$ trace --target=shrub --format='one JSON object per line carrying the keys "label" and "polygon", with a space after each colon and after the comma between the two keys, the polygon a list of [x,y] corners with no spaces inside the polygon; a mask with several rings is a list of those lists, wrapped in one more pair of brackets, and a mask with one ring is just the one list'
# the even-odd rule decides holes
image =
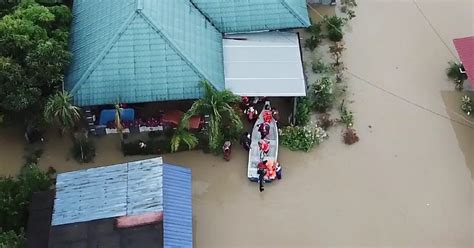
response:
{"label": "shrub", "polygon": [[305,47],[311,50],[312,51],[321,43],[322,39],[319,37],[313,35],[311,36],[305,40]]}
{"label": "shrub", "polygon": [[470,116],[472,112],[473,108],[473,104],[472,100],[469,96],[465,95],[466,96],[463,96],[461,100],[462,100],[461,109],[466,115]]}
{"label": "shrub", "polygon": [[328,77],[323,77],[314,84],[311,89],[311,93],[313,98],[313,105],[316,110],[320,112],[325,112],[332,107],[333,104],[335,99],[334,92],[334,85],[333,80],[332,80]]}
{"label": "shrub", "polygon": [[312,149],[316,145],[318,145],[323,142],[326,137],[327,137],[327,133],[321,128],[314,125],[309,125],[305,126],[289,126],[279,130],[280,132],[280,141],[282,145],[292,150],[298,150],[307,152]]}
{"label": "shrub", "polygon": [[78,162],[83,163],[88,163],[92,161],[96,154],[95,151],[95,146],[94,142],[93,142],[87,138],[76,138],[73,143],[72,154],[73,156]]}
{"label": "shrub", "polygon": [[38,163],[40,158],[43,153],[43,150],[40,148],[31,148],[29,149],[28,149],[27,153],[24,157],[26,161],[26,164]]}
{"label": "shrub", "polygon": [[331,71],[331,67],[330,66],[325,64],[321,59],[319,59],[317,60],[312,62],[312,71],[315,73],[326,73]]}
{"label": "shrub", "polygon": [[311,102],[309,98],[306,97],[302,97],[298,99],[297,104],[297,109],[295,117],[296,118],[296,122],[295,124],[299,126],[303,126],[307,124],[310,120],[311,108]]}
{"label": "shrub", "polygon": [[349,111],[344,104],[344,100],[341,105],[340,111],[341,113],[341,122],[347,125],[346,126],[346,127],[350,127],[353,125],[354,115],[353,117],[353,112]]}
{"label": "shrub", "polygon": [[321,34],[322,32],[322,27],[321,23],[315,23],[311,25],[305,29],[306,31],[307,32],[311,34]]}
{"label": "shrub", "polygon": [[9,231],[1,232],[0,235],[0,248],[23,248],[26,240],[25,238],[24,231],[22,230],[17,233],[13,231]]}
{"label": "shrub", "polygon": [[350,145],[351,145],[359,141],[359,137],[357,135],[355,130],[351,128],[347,128],[343,135],[343,137],[345,144]]}
{"label": "shrub", "polygon": [[311,34],[311,35],[305,42],[305,47],[306,47],[312,51],[319,45],[324,37],[324,36],[322,33],[322,27],[320,23],[312,24],[312,25],[305,30]]}
{"label": "shrub", "polygon": [[350,111],[348,111],[346,107],[342,107],[344,108],[341,108],[341,122],[345,124],[346,124],[347,127],[352,127],[352,126],[354,122],[354,114]]}
{"label": "shrub", "polygon": [[457,80],[461,78],[461,73],[460,71],[461,65],[458,63],[452,61],[448,63],[449,65],[450,66],[446,69],[446,73],[448,77],[449,78],[453,80]]}
{"label": "shrub", "polygon": [[[343,51],[346,49],[344,46],[343,42],[335,42],[337,43],[329,47],[329,51],[334,59],[335,61],[334,66],[336,67],[340,67],[341,62],[340,60],[342,56]],[[341,70],[344,68],[336,68],[335,69]]]}
{"label": "shrub", "polygon": [[11,230],[15,231],[19,231],[26,226],[28,213],[28,204],[33,193],[50,189],[52,185],[52,180],[42,171],[35,165],[32,164],[23,167],[20,174],[16,179],[9,177],[0,177],[0,227],[2,227],[2,231],[7,231]]}
{"label": "shrub", "polygon": [[332,41],[336,42],[341,41],[343,37],[343,33],[342,29],[345,23],[345,19],[335,16],[333,16],[329,17],[325,16],[325,21],[328,32],[328,38]]}
{"label": "shrub", "polygon": [[340,0],[340,4],[349,8],[352,8],[357,6],[357,4],[356,0]]}
{"label": "shrub", "polygon": [[328,130],[330,127],[334,125],[334,120],[331,119],[329,114],[325,113],[326,114],[322,114],[318,119],[317,125],[324,129],[324,130]]}
{"label": "shrub", "polygon": [[328,29],[328,37],[331,41],[338,42],[342,40],[343,38],[343,34],[339,31],[336,29],[330,28],[332,29]]}
{"label": "shrub", "polygon": [[355,0],[341,0],[340,3],[340,8],[341,12],[346,14],[348,20],[349,20],[355,17],[355,11],[351,9],[357,6],[357,4]]}
{"label": "shrub", "polygon": [[[140,141],[136,141],[125,143],[124,141],[122,144],[122,151],[124,156],[143,155],[157,155],[166,153],[170,153],[171,139],[165,136],[161,138],[157,139],[152,139],[143,142],[147,145],[142,149],[139,145]],[[187,150],[185,146],[180,145],[177,151]]]}

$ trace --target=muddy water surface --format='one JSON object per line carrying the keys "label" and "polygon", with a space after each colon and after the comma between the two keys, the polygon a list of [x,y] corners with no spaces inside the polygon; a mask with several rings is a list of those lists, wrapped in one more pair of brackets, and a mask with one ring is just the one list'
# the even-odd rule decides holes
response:
{"label": "muddy water surface", "polygon": [[[343,59],[349,71],[347,82],[349,86],[347,99],[354,102],[348,107],[356,113],[355,125],[361,139],[356,145],[346,146],[340,140],[340,129],[334,128],[328,141],[309,153],[290,152],[282,148],[280,158],[284,167],[283,180],[267,185],[264,193],[259,193],[257,185],[246,180],[246,153],[239,149],[234,149],[231,162],[199,152],[187,152],[163,156],[166,162],[190,166],[193,170],[193,210],[195,243],[196,247],[420,247],[473,247],[473,202],[474,138],[473,119],[465,119],[459,112],[458,100],[461,96],[444,75],[445,64],[455,56],[451,41],[455,37],[473,35],[474,0],[417,0],[418,6],[412,1],[359,0],[356,17],[347,28],[345,38],[347,50]],[[137,159],[141,157],[123,157],[118,150],[119,139],[116,135],[99,139],[98,157],[92,165],[80,165],[68,158],[68,142],[51,136],[45,145],[45,153],[40,163],[42,167],[54,166],[59,172]],[[2,173],[14,173],[18,170],[14,159],[21,157],[23,143],[16,143],[21,134],[8,130],[1,130],[0,162],[7,165],[2,167]]]}

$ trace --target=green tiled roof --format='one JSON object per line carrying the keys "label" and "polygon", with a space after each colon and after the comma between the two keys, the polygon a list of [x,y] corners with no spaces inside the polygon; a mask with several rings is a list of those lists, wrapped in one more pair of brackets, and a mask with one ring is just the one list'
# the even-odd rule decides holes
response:
{"label": "green tiled roof", "polygon": [[306,4],[306,0],[191,0],[194,4],[222,33],[235,33],[292,28],[306,27],[310,25]]}
{"label": "green tiled roof", "polygon": [[202,90],[198,81],[207,80],[218,90],[224,89],[224,74],[222,33],[233,33],[305,27],[310,25],[305,0],[74,0],[70,47],[73,57],[66,80],[66,89],[74,95],[75,104],[82,106],[109,104],[117,102],[132,103],[172,100],[195,99],[202,96]]}
{"label": "green tiled roof", "polygon": [[118,101],[128,103],[189,99],[199,98],[203,94],[199,84],[199,80],[208,80],[218,89],[224,89],[222,36],[188,0],[166,0],[162,1],[146,0],[108,0],[94,1],[76,0],[73,7],[74,21],[72,27],[72,51],[74,56],[66,84],[67,89],[73,94],[75,103],[80,106],[110,104]]}

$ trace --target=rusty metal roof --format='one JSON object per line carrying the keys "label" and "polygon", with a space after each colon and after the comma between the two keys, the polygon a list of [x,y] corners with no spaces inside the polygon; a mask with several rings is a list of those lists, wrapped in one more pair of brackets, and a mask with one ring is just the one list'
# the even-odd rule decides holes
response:
{"label": "rusty metal roof", "polygon": [[469,79],[474,88],[474,36],[470,36],[472,37],[469,37],[454,39],[453,42],[459,55],[461,61],[464,66],[465,69]]}

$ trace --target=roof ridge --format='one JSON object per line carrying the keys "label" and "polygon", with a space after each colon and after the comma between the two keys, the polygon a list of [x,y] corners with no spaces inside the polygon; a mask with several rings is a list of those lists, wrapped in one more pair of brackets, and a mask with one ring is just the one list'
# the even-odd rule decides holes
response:
{"label": "roof ridge", "polygon": [[109,42],[99,54],[97,57],[90,65],[81,77],[75,84],[73,88],[70,91],[71,95],[72,94],[79,90],[83,83],[92,73],[97,67],[107,54],[113,46],[120,38],[124,32],[130,24],[134,19],[134,18],[137,14],[137,11],[133,11],[130,15],[120,27],[117,31],[117,32]]}
{"label": "roof ridge", "polygon": [[195,0],[190,0],[191,5],[196,9],[197,9],[202,16],[220,33],[223,34],[224,32],[222,31],[216,26],[211,18],[208,13],[207,13],[196,5]]}
{"label": "roof ridge", "polygon": [[306,25],[308,25],[308,23],[306,23],[304,19],[290,6],[286,0],[280,0],[280,2],[285,8],[289,10],[291,14],[295,16],[301,24]]}
{"label": "roof ridge", "polygon": [[168,34],[154,22],[143,12],[138,12],[138,13],[150,26],[151,27],[164,39],[171,47],[192,69],[194,71],[200,75],[206,80],[210,82],[216,89],[220,89],[220,87],[218,87],[211,81],[211,77],[202,71],[202,70],[195,66],[195,63],[179,49],[178,50],[178,45],[177,45],[170,39]]}

